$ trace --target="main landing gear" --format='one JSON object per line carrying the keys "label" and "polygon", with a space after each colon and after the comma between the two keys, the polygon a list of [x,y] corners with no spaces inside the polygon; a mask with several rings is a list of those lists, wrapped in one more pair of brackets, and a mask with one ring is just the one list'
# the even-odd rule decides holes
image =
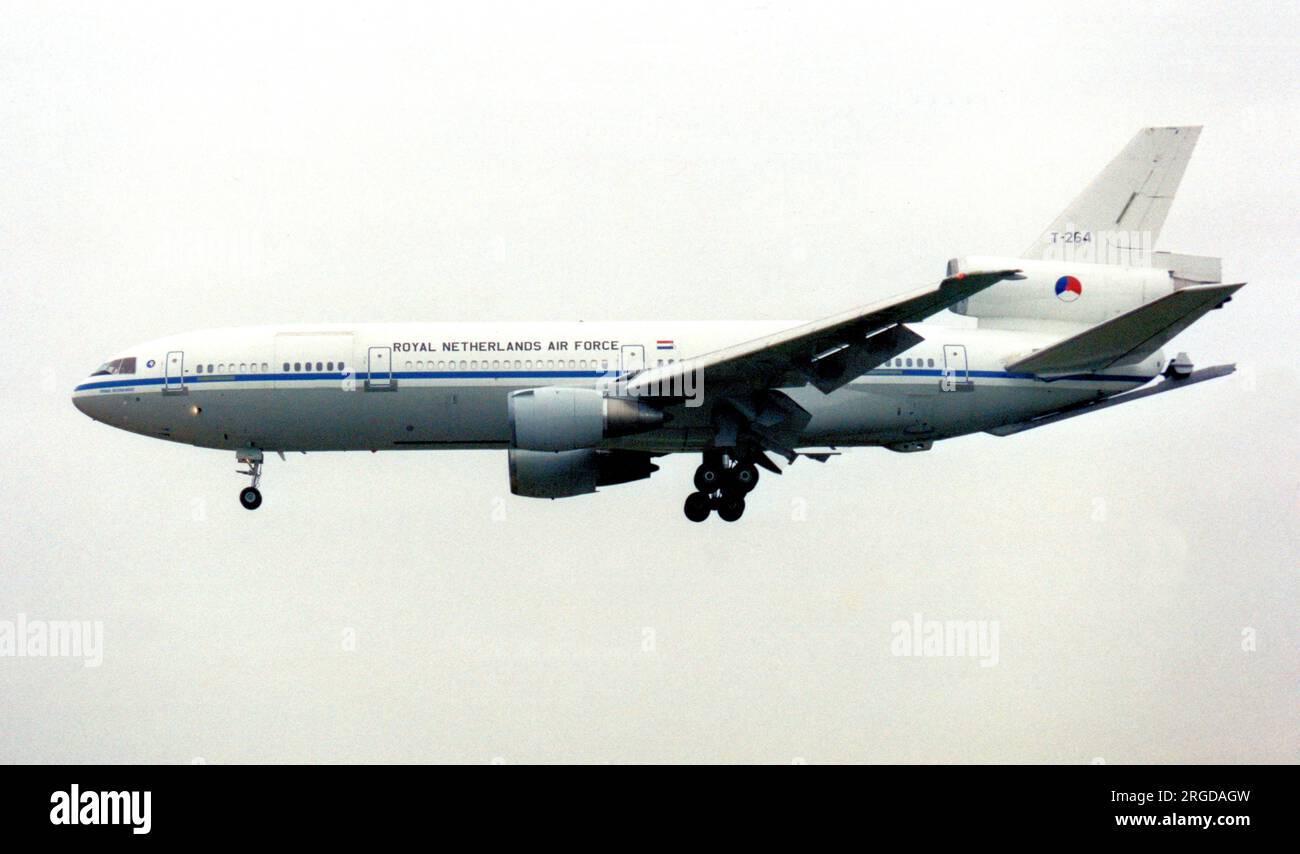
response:
{"label": "main landing gear", "polygon": [[732,522],[740,519],[745,509],[745,496],[758,484],[758,469],[753,463],[743,459],[735,459],[717,452],[708,452],[694,474],[694,485],[698,491],[688,496],[683,509],[686,516],[691,522],[704,522],[714,510],[723,521]]}
{"label": "main landing gear", "polygon": [[260,482],[263,457],[261,450],[246,450],[237,452],[237,462],[249,465],[247,470],[238,470],[236,473],[251,477],[251,484],[240,491],[240,503],[245,509],[254,510],[260,507],[262,503],[262,496],[258,487]]}

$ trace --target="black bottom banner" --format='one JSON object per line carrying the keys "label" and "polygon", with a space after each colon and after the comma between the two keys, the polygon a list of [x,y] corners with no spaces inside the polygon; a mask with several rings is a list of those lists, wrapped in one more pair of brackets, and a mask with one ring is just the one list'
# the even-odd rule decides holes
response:
{"label": "black bottom banner", "polygon": [[[1194,837],[1222,844],[1288,829],[1295,806],[1295,766],[864,766],[817,781],[815,769],[796,769],[762,785],[714,782],[707,791],[696,781],[673,781],[640,767],[614,772],[616,778],[599,783],[546,783],[494,768],[481,777],[430,767],[180,766],[176,767],[10,766],[0,770],[0,816],[8,839],[79,842],[223,841],[290,838],[296,842],[376,839],[470,829],[494,834],[516,828],[546,837],[589,833],[596,825],[621,827],[638,839],[681,840],[685,827],[739,836],[785,830],[816,836],[852,823],[868,833],[904,831],[930,838],[1047,839],[1098,836],[1184,843]],[[690,773],[729,773],[705,768]]]}

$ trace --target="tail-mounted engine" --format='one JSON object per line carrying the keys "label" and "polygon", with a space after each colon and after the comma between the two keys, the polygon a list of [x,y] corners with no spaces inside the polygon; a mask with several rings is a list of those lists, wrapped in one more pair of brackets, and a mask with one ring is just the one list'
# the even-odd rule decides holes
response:
{"label": "tail-mounted engine", "polygon": [[[1180,268],[1140,267],[1065,261],[980,257],[955,258],[948,263],[948,275],[956,275],[989,264],[1006,264],[1020,269],[1022,274],[1018,279],[1000,282],[955,305],[952,310],[956,313],[982,319],[1045,321],[1075,324],[1096,324],[1167,295],[1186,283],[1178,274]],[[994,325],[1014,327],[1014,323],[1004,323]],[[1183,261],[1166,256],[1180,265]]]}

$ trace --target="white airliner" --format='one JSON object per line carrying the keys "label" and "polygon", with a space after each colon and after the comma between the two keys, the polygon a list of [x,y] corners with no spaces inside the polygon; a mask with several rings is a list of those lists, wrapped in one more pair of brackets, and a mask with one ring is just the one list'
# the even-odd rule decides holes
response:
{"label": "white airliner", "polygon": [[[395,449],[506,449],[511,492],[540,499],[573,496],[652,475],[656,457],[674,453],[702,454],[684,512],[691,521],[740,519],[760,468],[779,475],[773,455],[791,463],[802,455],[824,462],[838,447],[881,446],[900,453],[928,450],[934,441],[981,431],[1001,437],[1231,373],[1232,364],[1196,370],[1183,353],[1169,360],[1160,349],[1176,335],[1230,297],[1242,284],[1221,284],[1220,259],[1151,251],[1198,136],[1199,127],[1144,128],[1020,257],[971,257],[949,260],[946,278],[931,287],[811,323],[715,322],[303,324],[198,331],[150,341],[117,354],[74,389],[74,405],[93,419],[146,436],[234,452],[253,482],[239,494],[244,508],[260,507],[259,483],[265,453]],[[977,320],[975,329],[923,323],[945,309]]]}

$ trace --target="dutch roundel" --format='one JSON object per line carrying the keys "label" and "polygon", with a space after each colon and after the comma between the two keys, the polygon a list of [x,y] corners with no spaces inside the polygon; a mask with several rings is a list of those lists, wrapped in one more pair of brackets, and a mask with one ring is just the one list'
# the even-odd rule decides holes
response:
{"label": "dutch roundel", "polygon": [[1081,296],[1082,292],[1082,287],[1080,282],[1076,277],[1067,275],[1059,278],[1055,284],[1055,293],[1058,298],[1066,302],[1073,302]]}

